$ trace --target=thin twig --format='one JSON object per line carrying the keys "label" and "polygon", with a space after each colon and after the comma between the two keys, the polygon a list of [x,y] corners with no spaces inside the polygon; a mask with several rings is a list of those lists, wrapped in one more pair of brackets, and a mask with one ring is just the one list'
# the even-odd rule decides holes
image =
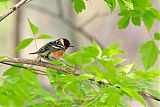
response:
{"label": "thin twig", "polygon": [[[44,72],[46,72],[38,69],[30,68],[24,66],[16,65],[16,64],[7,63],[7,62],[1,62],[2,64],[5,64],[5,65],[15,66],[15,67],[24,68],[24,69],[28,69],[28,70],[35,70],[35,71],[39,71],[42,72],[42,73],[34,72],[32,71],[33,73],[40,74],[40,75],[46,75]],[[43,73],[43,74],[42,73]]]}
{"label": "thin twig", "polygon": [[[39,61],[27,59],[17,58],[12,58],[4,56],[1,56],[0,59],[2,59],[0,62],[1,63],[5,64],[6,62],[8,63],[23,64],[34,65],[43,67],[48,68],[50,68],[60,71],[72,74],[76,76],[78,76],[82,74],[83,73],[81,73],[76,70],[69,68],[65,67],[52,64],[48,63],[49,62]],[[149,98],[153,99],[157,101],[160,101],[160,100],[159,98],[155,96],[150,94],[151,93],[147,93],[145,92],[139,91],[138,93],[143,96]],[[105,80],[100,80],[102,81],[97,81],[98,82],[101,84],[104,84],[109,86],[113,86],[112,84]],[[93,78],[89,80],[93,81],[96,81],[96,80],[96,78]]]}
{"label": "thin twig", "polygon": [[27,3],[33,0],[27,0],[26,3]]}
{"label": "thin twig", "polygon": [[4,15],[0,16],[0,22],[6,18],[8,16],[14,12],[20,7],[28,1],[29,0],[22,0],[8,10],[5,14],[4,12]]}
{"label": "thin twig", "polygon": [[33,60],[28,59],[16,58],[12,58],[4,56],[3,56],[1,57],[0,58],[5,58],[5,60],[1,61],[0,62],[0,63],[5,62],[13,63],[18,64],[23,64],[34,65],[47,68],[51,68],[56,70],[61,71],[72,74],[77,75],[77,76],[81,74],[75,70],[61,66],[56,65],[52,64],[51,64],[48,62]]}
{"label": "thin twig", "polygon": [[33,37],[34,35],[34,44],[35,42],[36,51],[38,51],[37,42],[36,35],[34,33]]}
{"label": "thin twig", "polygon": [[143,96],[153,99],[157,101],[160,101],[160,99],[155,96],[151,95],[153,94],[142,92],[143,91],[139,91],[138,93]]}
{"label": "thin twig", "polygon": [[64,17],[64,13],[63,9],[62,2],[61,0],[56,0],[57,4],[57,8],[60,16]]}
{"label": "thin twig", "polygon": [[96,13],[84,22],[80,25],[84,27],[86,26],[92,22],[96,19],[102,17],[107,16],[107,14],[106,13],[102,14],[98,13]]}

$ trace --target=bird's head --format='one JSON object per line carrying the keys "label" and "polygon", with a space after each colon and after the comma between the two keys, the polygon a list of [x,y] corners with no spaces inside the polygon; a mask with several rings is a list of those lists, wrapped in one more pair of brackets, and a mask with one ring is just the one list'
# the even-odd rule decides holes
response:
{"label": "bird's head", "polygon": [[65,48],[66,49],[70,47],[75,47],[71,45],[69,41],[70,40],[64,39],[66,38],[61,38],[55,41],[56,44],[64,46]]}

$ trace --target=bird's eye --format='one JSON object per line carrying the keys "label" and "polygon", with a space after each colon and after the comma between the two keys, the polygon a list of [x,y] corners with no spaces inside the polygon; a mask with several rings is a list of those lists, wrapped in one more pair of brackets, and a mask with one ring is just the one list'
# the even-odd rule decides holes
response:
{"label": "bird's eye", "polygon": [[56,45],[57,44],[61,43],[59,41],[55,41]]}

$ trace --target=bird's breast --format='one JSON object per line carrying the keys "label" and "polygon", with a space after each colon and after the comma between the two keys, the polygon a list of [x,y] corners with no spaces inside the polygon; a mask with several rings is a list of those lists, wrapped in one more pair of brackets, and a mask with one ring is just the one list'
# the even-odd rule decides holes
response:
{"label": "bird's breast", "polygon": [[64,54],[65,50],[57,50],[59,51],[50,52],[50,57],[59,58]]}

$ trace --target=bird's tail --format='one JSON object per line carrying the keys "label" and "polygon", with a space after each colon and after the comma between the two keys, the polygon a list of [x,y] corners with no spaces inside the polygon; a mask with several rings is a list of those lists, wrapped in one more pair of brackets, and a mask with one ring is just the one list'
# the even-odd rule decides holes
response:
{"label": "bird's tail", "polygon": [[28,53],[31,54],[38,54],[38,52],[34,52],[32,53]]}

